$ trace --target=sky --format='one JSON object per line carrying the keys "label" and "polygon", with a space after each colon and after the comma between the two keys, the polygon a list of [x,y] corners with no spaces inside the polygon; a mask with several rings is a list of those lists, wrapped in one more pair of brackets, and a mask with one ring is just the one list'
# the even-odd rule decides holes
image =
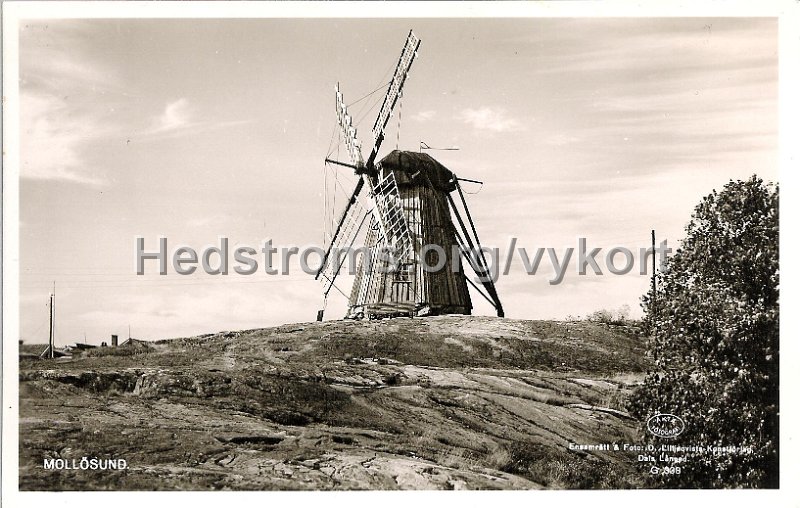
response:
{"label": "sky", "polygon": [[[289,275],[176,275],[158,276],[156,263],[145,264],[145,275],[135,275],[134,238],[144,237],[146,250],[156,250],[159,236],[167,236],[170,250],[184,244],[200,250],[226,236],[232,245],[259,245],[267,237],[277,245],[321,245],[326,226],[325,193],[339,179],[339,202],[355,180],[352,170],[325,168],[325,155],[345,157],[337,135],[334,87],[338,81],[348,104],[367,97],[351,106],[365,148],[382,93],[368,94],[388,82],[410,27],[423,40],[396,115],[390,122],[381,155],[395,148],[418,151],[420,144],[460,149],[428,152],[461,177],[484,181],[483,186],[465,184],[469,206],[483,244],[505,251],[511,237],[530,251],[549,246],[561,254],[584,236],[591,247],[626,247],[632,250],[649,246],[651,230],[676,249],[695,205],[714,189],[754,174],[777,183],[777,22],[770,18],[511,18],[507,19],[108,19],[20,22],[20,327],[25,342],[47,342],[49,292],[56,286],[56,344],[108,341],[111,334],[154,339],[311,321],[322,304],[322,285],[293,265]],[[573,262],[562,284],[551,286],[552,270],[546,262],[536,275],[527,275],[518,260],[496,286],[509,319],[560,319],[628,305],[635,316],[650,279],[636,270],[626,275],[578,275]],[[334,290],[327,301],[326,318],[342,318],[347,301]],[[492,308],[474,294],[475,314],[493,315]],[[348,291],[351,278],[342,277],[336,284]]]}

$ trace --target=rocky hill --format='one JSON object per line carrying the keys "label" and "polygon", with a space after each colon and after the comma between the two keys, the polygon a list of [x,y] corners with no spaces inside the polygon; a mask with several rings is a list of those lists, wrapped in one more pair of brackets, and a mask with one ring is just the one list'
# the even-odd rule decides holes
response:
{"label": "rocky hill", "polygon": [[[624,399],[649,366],[641,340],[624,328],[584,322],[523,321],[484,317],[448,316],[368,322],[342,321],[288,325],[275,328],[222,333],[113,348],[99,348],[68,361],[20,360],[20,486],[21,490],[376,489],[452,489],[627,488],[641,486],[641,475],[634,469],[635,457],[617,452],[571,450],[569,443],[635,442],[640,425],[624,412]],[[123,470],[44,469],[44,460],[85,458],[124,458],[128,467]]]}

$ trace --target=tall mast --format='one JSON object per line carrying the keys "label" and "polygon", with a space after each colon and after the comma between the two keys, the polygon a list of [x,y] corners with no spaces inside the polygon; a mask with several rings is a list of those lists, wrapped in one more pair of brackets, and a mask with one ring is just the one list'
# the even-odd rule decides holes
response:
{"label": "tall mast", "polygon": [[54,352],[54,313],[55,291],[55,282],[53,285],[53,290],[50,295],[50,307],[49,311],[50,317],[49,346],[49,356],[52,360],[55,357]]}

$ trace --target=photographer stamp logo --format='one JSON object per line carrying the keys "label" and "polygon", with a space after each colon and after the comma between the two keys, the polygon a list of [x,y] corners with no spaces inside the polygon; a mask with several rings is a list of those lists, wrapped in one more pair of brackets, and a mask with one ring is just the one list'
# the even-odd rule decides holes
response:
{"label": "photographer stamp logo", "polygon": [[673,438],[679,436],[685,429],[685,424],[683,420],[676,415],[668,413],[660,413],[650,417],[647,421],[647,430],[654,436],[662,438]]}

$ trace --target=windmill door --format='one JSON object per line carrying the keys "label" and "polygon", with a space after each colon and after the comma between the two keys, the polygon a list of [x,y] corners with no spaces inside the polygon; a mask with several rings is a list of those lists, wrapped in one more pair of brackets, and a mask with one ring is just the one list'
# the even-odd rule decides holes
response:
{"label": "windmill door", "polygon": [[391,289],[391,303],[413,303],[411,287],[412,283],[410,276],[411,269],[411,265],[402,265],[402,266],[395,275]]}

